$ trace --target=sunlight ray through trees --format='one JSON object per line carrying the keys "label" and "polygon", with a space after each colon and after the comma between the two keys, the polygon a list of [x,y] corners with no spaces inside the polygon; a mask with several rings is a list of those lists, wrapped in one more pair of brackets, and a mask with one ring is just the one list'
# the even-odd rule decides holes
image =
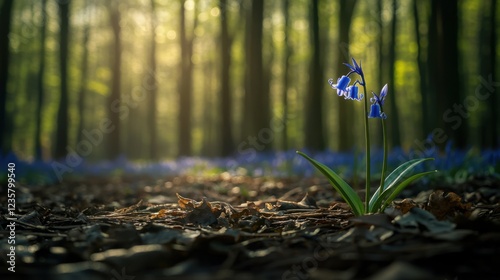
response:
{"label": "sunlight ray through trees", "polygon": [[[255,152],[308,148],[319,150],[353,151],[362,146],[362,136],[342,119],[355,119],[360,109],[335,98],[325,78],[344,70],[342,62],[351,56],[359,57],[365,67],[376,72],[369,84],[376,85],[386,79],[393,92],[388,113],[396,116],[388,122],[389,144],[408,150],[424,147],[444,148],[449,141],[456,148],[494,148],[499,146],[498,83],[497,1],[454,0],[426,1],[363,0],[351,1],[301,0],[296,1],[204,0],[51,1],[32,2],[27,0],[2,2],[0,85],[0,126],[2,133],[0,145],[4,154],[12,151],[25,159],[65,158],[69,153],[86,160],[112,159],[122,156],[137,160],[158,160],[180,156],[241,156],[250,160]],[[380,127],[374,127],[370,134],[380,134]],[[369,87],[368,92],[379,90]]]}

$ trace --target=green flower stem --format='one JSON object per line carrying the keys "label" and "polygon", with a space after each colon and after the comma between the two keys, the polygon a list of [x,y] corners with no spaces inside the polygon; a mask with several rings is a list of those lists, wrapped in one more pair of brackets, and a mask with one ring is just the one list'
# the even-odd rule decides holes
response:
{"label": "green flower stem", "polygon": [[363,74],[361,77],[362,78],[364,94],[365,95],[364,100],[364,108],[365,130],[365,140],[366,162],[366,174],[365,197],[365,212],[367,212],[369,208],[370,188],[370,162],[371,164],[370,157],[370,138],[369,134],[368,115],[368,100],[367,93],[364,76]]}
{"label": "green flower stem", "polygon": [[385,120],[382,117],[381,120],[382,125],[383,143],[383,163],[382,167],[381,176],[380,186],[381,190],[384,190],[385,177],[385,173],[387,168],[387,154],[388,148],[386,132]]}
{"label": "green flower stem", "polygon": [[[344,64],[350,68],[349,73],[339,78],[336,85],[333,79],[328,80],[331,87],[337,90],[338,95],[343,95],[346,99],[359,100],[363,97],[357,95],[359,88],[355,85],[362,85],[364,92],[365,145],[366,157],[366,165],[365,206],[362,200],[353,188],[349,185],[335,172],[325,165],[311,158],[305,154],[299,151],[296,152],[307,160],[328,179],[333,187],[349,205],[354,215],[358,216],[375,212],[383,212],[385,208],[393,201],[402,190],[414,181],[426,175],[437,171],[423,172],[405,178],[412,170],[417,165],[432,158],[418,159],[414,159],[402,164],[393,171],[385,179],[385,174],[387,170],[387,159],[388,147],[385,123],[386,114],[383,111],[382,105],[387,94],[387,83],[382,89],[379,95],[373,93],[374,97],[372,108],[374,111],[370,113],[372,118],[381,118],[382,123],[383,143],[383,163],[381,172],[380,185],[371,198],[371,169],[370,136],[368,118],[368,99],[364,74],[360,65],[352,58],[353,65]],[[356,73],[362,79],[356,81],[349,87],[350,80],[349,75]],[[357,185],[356,171],[357,161],[357,155],[355,149],[354,169],[354,185]]]}

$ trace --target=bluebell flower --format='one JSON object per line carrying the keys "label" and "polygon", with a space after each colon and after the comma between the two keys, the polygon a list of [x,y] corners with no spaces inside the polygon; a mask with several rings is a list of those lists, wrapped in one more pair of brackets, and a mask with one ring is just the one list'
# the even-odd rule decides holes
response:
{"label": "bluebell flower", "polygon": [[386,84],[385,84],[380,93],[381,104],[382,106],[385,100],[385,98],[387,94],[388,89],[388,85]]}
{"label": "bluebell flower", "polygon": [[379,95],[377,95],[374,93],[373,92],[374,97],[369,100],[373,103],[377,102],[381,106],[383,106],[385,101],[385,98],[387,94],[388,88],[387,83],[382,89]]}
{"label": "bluebell flower", "polygon": [[381,111],[381,107],[380,107],[379,103],[373,103],[371,106],[370,111],[368,117],[369,118],[379,118],[386,119],[387,117],[385,113]]}
{"label": "bluebell flower", "polygon": [[337,84],[334,84],[333,79],[329,79],[328,81],[330,85],[333,89],[337,89],[337,92],[338,96],[345,95],[343,96],[347,97],[347,88],[350,82],[350,78],[346,76],[343,76],[337,80]]}
{"label": "bluebell flower", "polygon": [[345,65],[351,69],[347,76],[354,72],[355,73],[362,77],[364,76],[361,65],[361,60],[358,66],[358,64],[354,58],[352,58],[352,65],[345,63],[343,64]]}
{"label": "bluebell flower", "polygon": [[379,118],[386,119],[387,117],[386,115],[383,111],[383,104],[384,104],[388,89],[387,84],[382,88],[382,89],[379,95],[376,94],[372,92],[372,94],[375,96],[369,100],[372,102],[372,103],[368,117],[371,118]]}
{"label": "bluebell flower", "polygon": [[360,101],[363,97],[363,94],[360,94],[358,93],[359,89],[357,86],[353,85],[354,86],[349,86],[347,89],[347,95],[345,98],[347,99]]}

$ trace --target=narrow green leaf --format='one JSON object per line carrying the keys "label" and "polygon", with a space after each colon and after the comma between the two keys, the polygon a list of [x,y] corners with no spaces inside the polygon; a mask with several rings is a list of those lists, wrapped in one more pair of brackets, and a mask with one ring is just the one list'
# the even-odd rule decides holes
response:
{"label": "narrow green leaf", "polygon": [[409,161],[402,164],[387,176],[385,181],[384,186],[380,186],[373,195],[370,200],[369,205],[369,212],[376,212],[382,203],[385,197],[383,196],[384,191],[390,188],[396,184],[401,180],[417,165],[425,161],[432,160],[434,158],[426,158],[422,159],[414,159]]}
{"label": "narrow green leaf", "polygon": [[332,170],[325,165],[311,158],[305,154],[297,150],[297,153],[306,159],[327,178],[336,191],[340,193],[342,197],[350,206],[354,214],[357,216],[364,214],[364,208],[363,203],[359,197],[353,189],[337,174]]}
{"label": "narrow green leaf", "polygon": [[381,211],[383,211],[397,196],[405,187],[414,181],[426,175],[431,174],[437,172],[437,170],[433,170],[435,171],[431,171],[420,173],[413,175],[402,182],[395,187],[394,187],[390,189],[389,188],[385,191],[383,192],[388,192],[392,191],[385,201],[384,202]]}

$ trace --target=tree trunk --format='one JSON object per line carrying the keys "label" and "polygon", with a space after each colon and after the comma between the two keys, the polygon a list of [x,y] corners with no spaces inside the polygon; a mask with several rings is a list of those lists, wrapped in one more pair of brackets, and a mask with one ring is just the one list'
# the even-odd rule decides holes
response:
{"label": "tree trunk", "polygon": [[[350,42],[350,38],[349,34],[354,10],[356,4],[356,0],[340,0],[340,8],[338,21],[339,33],[338,41],[340,42],[337,55],[336,72],[339,78],[343,73],[347,73],[348,68],[342,63],[351,63],[350,58],[351,58],[349,48]],[[353,149],[354,136],[353,126],[349,120],[352,120],[354,116],[354,106],[353,101],[340,99],[339,97],[340,102],[337,113],[338,128],[339,126],[338,149],[341,151],[347,151]]]}
{"label": "tree trunk", "polygon": [[121,40],[120,13],[118,1],[114,1],[110,3],[109,11],[111,28],[112,26],[113,41],[111,49],[112,51],[112,58],[111,65],[112,77],[111,94],[108,99],[108,113],[110,122],[113,128],[108,135],[108,144],[107,146],[109,159],[115,159],[120,155],[121,149],[120,135],[121,127],[120,123],[121,103],[121,57],[122,49]]}
{"label": "tree trunk", "polygon": [[[269,150],[274,136],[273,132],[269,129],[270,113],[270,105],[268,84],[264,76],[262,46],[264,5],[263,0],[256,0],[251,2],[251,7],[248,11],[246,25],[245,60],[246,64],[245,83],[245,93],[243,109],[244,110],[242,134],[243,138],[248,140],[249,145],[258,151]],[[244,148],[241,145],[239,149]]]}
{"label": "tree trunk", "polygon": [[59,9],[60,29],[59,52],[60,76],[60,100],[57,118],[56,144],[54,157],[57,159],[62,159],[67,153],[66,149],[68,145],[69,115],[69,103],[68,80],[68,54],[69,32],[69,12],[70,0],[66,1],[59,1],[58,4]]}
{"label": "tree trunk", "polygon": [[201,122],[202,128],[203,143],[200,155],[208,157],[220,156],[220,146],[215,143],[220,143],[222,139],[216,139],[215,134],[216,129],[220,128],[216,119],[218,110],[216,102],[213,99],[213,86],[214,76],[213,71],[214,67],[214,62],[211,60],[203,64],[203,82],[202,80],[204,90],[203,95],[203,113]]}
{"label": "tree trunk", "polygon": [[[454,109],[454,104],[462,104],[463,97],[461,93],[460,80],[458,71],[459,67],[458,60],[458,4],[456,0],[443,0],[441,1],[432,1],[432,11],[435,31],[429,33],[436,37],[431,38],[437,44],[436,53],[433,54],[436,59],[429,58],[429,61],[433,61],[431,68],[435,68],[434,73],[429,73],[431,77],[435,74],[433,84],[436,90],[437,110],[438,114],[437,118],[439,127],[445,128],[446,135],[450,135],[456,148],[466,148],[467,138],[467,126],[466,119],[449,110]],[[428,52],[435,52],[431,48]]]}
{"label": "tree trunk", "polygon": [[79,118],[77,134],[77,138],[78,142],[82,141],[84,138],[83,131],[85,123],[85,97],[87,93],[88,71],[89,45],[88,47],[90,32],[90,24],[91,23],[87,22],[84,27],[82,45],[83,49],[83,53],[81,63],[81,69],[82,73],[81,74],[80,87],[78,91],[78,98],[77,105]]}
{"label": "tree trunk", "polygon": [[[483,1],[483,19],[481,23],[481,31],[480,35],[481,46],[479,56],[481,75],[482,79],[489,80],[490,75],[494,81],[495,80],[496,74],[496,47],[497,43],[496,34],[497,30],[496,25],[496,0]],[[500,139],[499,135],[500,131],[499,124],[491,121],[492,120],[499,120],[498,107],[498,100],[497,93],[493,92],[489,92],[487,88],[482,88],[481,91],[489,99],[481,101],[487,102],[486,108],[479,125],[481,137],[481,147],[486,148],[496,148],[500,147]]]}
{"label": "tree trunk", "polygon": [[157,19],[155,7],[155,0],[151,0],[151,34],[149,64],[149,73],[146,73],[147,85],[149,104],[147,113],[148,113],[149,139],[149,158],[154,161],[158,161],[157,132],[157,87],[156,74],[157,70],[156,59],[156,35]]}
{"label": "tree trunk", "polygon": [[2,134],[0,138],[0,157],[2,154],[6,154],[11,151],[10,143],[8,143],[7,138],[11,133],[11,129],[7,129],[10,127],[7,122],[8,118],[6,109],[7,93],[7,85],[9,69],[9,60],[10,56],[9,43],[9,35],[11,23],[12,8],[13,0],[4,0],[0,8],[0,130]]}
{"label": "tree trunk", "polygon": [[420,31],[420,23],[418,7],[417,0],[413,0],[413,7],[412,9],[414,21],[414,29],[417,47],[417,60],[419,76],[419,81],[421,101],[421,107],[422,123],[421,127],[422,131],[421,137],[423,137],[430,133],[432,128],[432,119],[429,113],[429,99],[430,99],[428,86],[427,65],[427,60],[424,56],[424,49],[422,45],[422,41]]}
{"label": "tree trunk", "polygon": [[323,122],[323,87],[324,79],[320,37],[319,22],[319,0],[312,0],[310,7],[310,18],[309,22],[310,32],[310,41],[312,53],[312,58],[309,64],[309,81],[306,102],[305,142],[305,146],[313,150],[320,151],[324,150],[326,147],[325,136],[325,128]]}
{"label": "tree trunk", "polygon": [[290,30],[290,18],[289,14],[290,6],[290,0],[283,0],[283,5],[284,27],[284,54],[283,73],[283,77],[282,88],[283,86],[282,99],[283,109],[282,120],[284,124],[283,128],[282,139],[282,147],[284,151],[288,151],[288,125],[287,121],[288,115],[288,92],[290,77],[290,70],[289,72],[290,64],[290,59],[292,51],[290,42],[289,38]]}
{"label": "tree trunk", "polygon": [[[253,82],[256,87],[255,94],[255,103],[254,114],[256,121],[255,134],[264,146],[264,151],[271,151],[273,146],[274,132],[270,128],[271,112],[269,90],[271,74],[269,69],[264,69],[263,44],[263,33],[264,11],[264,0],[255,0],[252,6],[254,29],[253,39],[252,39],[255,49],[253,49],[256,60],[254,71],[254,77]],[[272,53],[269,61],[273,61]]]}
{"label": "tree trunk", "polygon": [[389,84],[388,82],[389,95],[388,93],[389,101],[388,103],[389,107],[388,114],[391,118],[388,118],[390,127],[388,132],[390,141],[390,146],[397,147],[401,146],[400,133],[398,110],[397,106],[396,99],[397,94],[395,90],[395,73],[396,51],[396,45],[397,43],[396,38],[397,34],[396,30],[397,22],[397,8],[398,2],[394,0],[392,2],[392,13],[391,30],[391,34],[389,43],[388,62]]}
{"label": "tree trunk", "polygon": [[221,59],[221,76],[220,83],[221,81],[220,102],[220,145],[219,149],[222,156],[230,156],[234,151],[234,144],[231,119],[232,121],[232,102],[230,90],[230,85],[231,75],[230,71],[231,63],[231,51],[232,39],[230,36],[228,28],[228,23],[227,0],[220,0],[221,16],[220,14],[221,24],[220,44],[221,46],[220,51]]}
{"label": "tree trunk", "polygon": [[253,2],[249,0],[247,0],[247,4],[246,9],[242,9],[245,14],[245,28],[244,51],[245,55],[244,60],[245,73],[244,80],[244,89],[245,93],[243,99],[243,103],[242,107],[243,109],[242,124],[240,129],[241,135],[241,139],[245,139],[250,136],[253,130],[254,123],[254,119],[252,113],[254,106],[252,103],[254,99],[252,98],[253,90],[251,83],[251,69],[253,68],[252,64],[254,59],[251,55],[251,51],[252,47],[251,45],[252,25],[252,10],[251,6]]}
{"label": "tree trunk", "polygon": [[180,71],[181,75],[179,85],[179,103],[178,144],[178,156],[188,156],[192,155],[192,87],[193,64],[191,59],[193,51],[194,28],[196,28],[197,16],[194,17],[194,23],[190,38],[187,37],[186,18],[184,4],[184,0],[182,0],[180,7],[180,36],[181,52]]}
{"label": "tree trunk", "polygon": [[[437,110],[437,98],[436,96],[438,92],[437,85],[438,87],[438,69],[437,65],[439,53],[438,55],[438,17],[437,10],[436,6],[438,1],[431,1],[431,8],[428,26],[428,38],[427,57],[427,61],[431,61],[433,63],[427,63],[427,70],[428,86],[426,94],[429,98],[427,99],[428,111],[422,113],[430,115],[429,120],[435,120],[434,126],[439,125],[442,127],[443,123],[435,123],[442,118],[442,111],[440,114]],[[423,135],[426,136],[432,131],[423,131],[427,135]]]}
{"label": "tree trunk", "polygon": [[35,117],[36,121],[35,126],[35,145],[34,149],[35,153],[35,160],[42,160],[41,130],[42,118],[42,112],[44,96],[44,86],[45,58],[45,50],[46,28],[46,0],[42,0],[42,6],[41,10],[42,16],[42,20],[40,28],[40,61],[37,78],[37,83],[38,91]]}

